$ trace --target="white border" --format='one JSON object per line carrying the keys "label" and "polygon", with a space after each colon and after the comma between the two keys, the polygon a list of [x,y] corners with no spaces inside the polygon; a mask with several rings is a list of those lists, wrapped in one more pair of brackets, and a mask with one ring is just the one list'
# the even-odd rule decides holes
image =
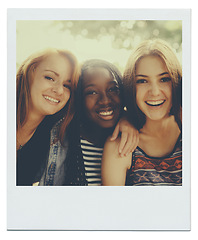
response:
{"label": "white border", "polygon": [[8,185],[7,204],[7,228],[10,230],[79,230],[190,230],[190,10],[168,9],[120,9],[16,9],[8,9],[8,119],[15,119],[15,86],[16,62],[16,20],[58,20],[62,19],[89,20],[113,20],[117,19],[146,20],[183,20],[183,133],[183,187],[72,187],[15,187],[15,121],[8,122],[8,168],[7,181]]}

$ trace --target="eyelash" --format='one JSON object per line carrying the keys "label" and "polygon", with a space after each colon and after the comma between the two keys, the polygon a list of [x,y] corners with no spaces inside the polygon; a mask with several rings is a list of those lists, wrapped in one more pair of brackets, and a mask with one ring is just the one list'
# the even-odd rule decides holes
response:
{"label": "eyelash", "polygon": [[[48,76],[45,76],[45,80],[46,79],[50,81],[53,81],[54,83],[54,79]],[[63,84],[63,87],[66,88],[68,88],[71,92],[71,86],[67,85],[68,84]]]}
{"label": "eyelash", "polygon": [[144,79],[138,79],[136,82],[138,84],[145,83],[148,82]]}
{"label": "eyelash", "polygon": [[[144,79],[138,79],[136,82],[136,84],[146,83],[148,81]],[[161,78],[160,81],[163,82],[167,82],[171,81],[171,78],[167,77],[163,78]]]}
{"label": "eyelash", "polygon": [[116,86],[111,88],[107,91],[114,92],[119,92],[119,90],[120,90],[118,86]]}
{"label": "eyelash", "polygon": [[54,81],[54,79],[48,76],[45,76],[45,79],[49,80],[52,81],[50,80]]}
{"label": "eyelash", "polygon": [[160,80],[163,82],[167,82],[171,81],[171,78],[167,77],[163,78]]}
{"label": "eyelash", "polygon": [[85,95],[94,95],[98,93],[94,90],[93,91],[91,90],[87,92],[86,91]]}
{"label": "eyelash", "polygon": [[68,88],[71,92],[71,86],[64,84],[64,86],[63,84],[64,88]]}
{"label": "eyelash", "polygon": [[[115,87],[113,87],[107,90],[108,92],[113,93],[118,92],[119,94],[119,89],[116,85]],[[94,95],[98,94],[97,91],[93,90],[91,90],[87,92],[86,91],[85,95]]]}

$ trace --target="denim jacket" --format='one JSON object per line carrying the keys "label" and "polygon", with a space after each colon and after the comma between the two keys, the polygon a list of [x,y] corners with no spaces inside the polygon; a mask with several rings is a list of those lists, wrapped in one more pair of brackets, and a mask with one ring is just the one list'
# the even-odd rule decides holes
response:
{"label": "denim jacket", "polygon": [[68,149],[68,140],[66,135],[64,141],[64,147],[57,138],[60,125],[62,121],[62,119],[55,124],[50,133],[50,148],[48,157],[47,166],[43,174],[39,183],[39,186],[59,186],[63,185],[64,181],[65,171],[65,165],[64,163],[67,155]]}
{"label": "denim jacket", "polygon": [[78,121],[74,118],[71,123],[69,128],[68,129],[68,134],[69,138],[68,145],[68,149],[67,156],[65,162],[65,180],[63,185],[68,186],[87,186],[88,184],[85,174],[85,169],[82,151],[80,141],[80,125]]}

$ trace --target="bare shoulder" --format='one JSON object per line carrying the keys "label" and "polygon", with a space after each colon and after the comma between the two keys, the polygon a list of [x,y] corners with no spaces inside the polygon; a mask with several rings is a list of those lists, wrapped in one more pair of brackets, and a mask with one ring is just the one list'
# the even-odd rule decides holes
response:
{"label": "bare shoulder", "polygon": [[120,142],[121,139],[120,138],[116,138],[116,139],[112,141],[111,139],[110,141],[111,137],[108,137],[105,143],[104,148],[107,149],[114,149],[114,151],[117,150],[118,152],[118,149]]}
{"label": "bare shoulder", "polygon": [[113,162],[114,166],[115,166],[116,163],[120,169],[121,166],[128,169],[131,165],[132,153],[128,154],[127,156],[121,157],[119,153],[119,148],[120,140],[122,139],[118,138],[116,140],[112,141],[111,141],[109,137],[106,141],[104,148],[103,155],[103,161]]}
{"label": "bare shoulder", "polygon": [[119,153],[118,148],[120,141],[120,139],[115,139],[117,140],[112,141],[108,138],[105,144],[103,153],[101,171],[102,185],[107,186],[123,186],[125,185],[126,175],[127,169],[130,167],[131,163],[131,153],[127,156],[123,157],[121,157]]}

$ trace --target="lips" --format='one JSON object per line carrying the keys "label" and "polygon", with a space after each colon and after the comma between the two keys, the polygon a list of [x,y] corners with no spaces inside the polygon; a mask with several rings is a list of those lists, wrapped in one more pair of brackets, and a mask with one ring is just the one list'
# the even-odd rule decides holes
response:
{"label": "lips", "polygon": [[44,98],[52,103],[59,103],[61,101],[59,100],[45,95]]}
{"label": "lips", "polygon": [[108,108],[104,109],[100,109],[97,111],[96,111],[99,117],[103,119],[104,120],[109,120],[113,119],[114,114],[114,110],[111,108]]}
{"label": "lips", "polygon": [[144,102],[146,103],[146,104],[153,107],[156,107],[161,105],[165,103],[164,102],[167,100],[149,100]]}
{"label": "lips", "polygon": [[98,114],[102,116],[109,116],[113,114],[113,110],[109,111],[100,111]]}

